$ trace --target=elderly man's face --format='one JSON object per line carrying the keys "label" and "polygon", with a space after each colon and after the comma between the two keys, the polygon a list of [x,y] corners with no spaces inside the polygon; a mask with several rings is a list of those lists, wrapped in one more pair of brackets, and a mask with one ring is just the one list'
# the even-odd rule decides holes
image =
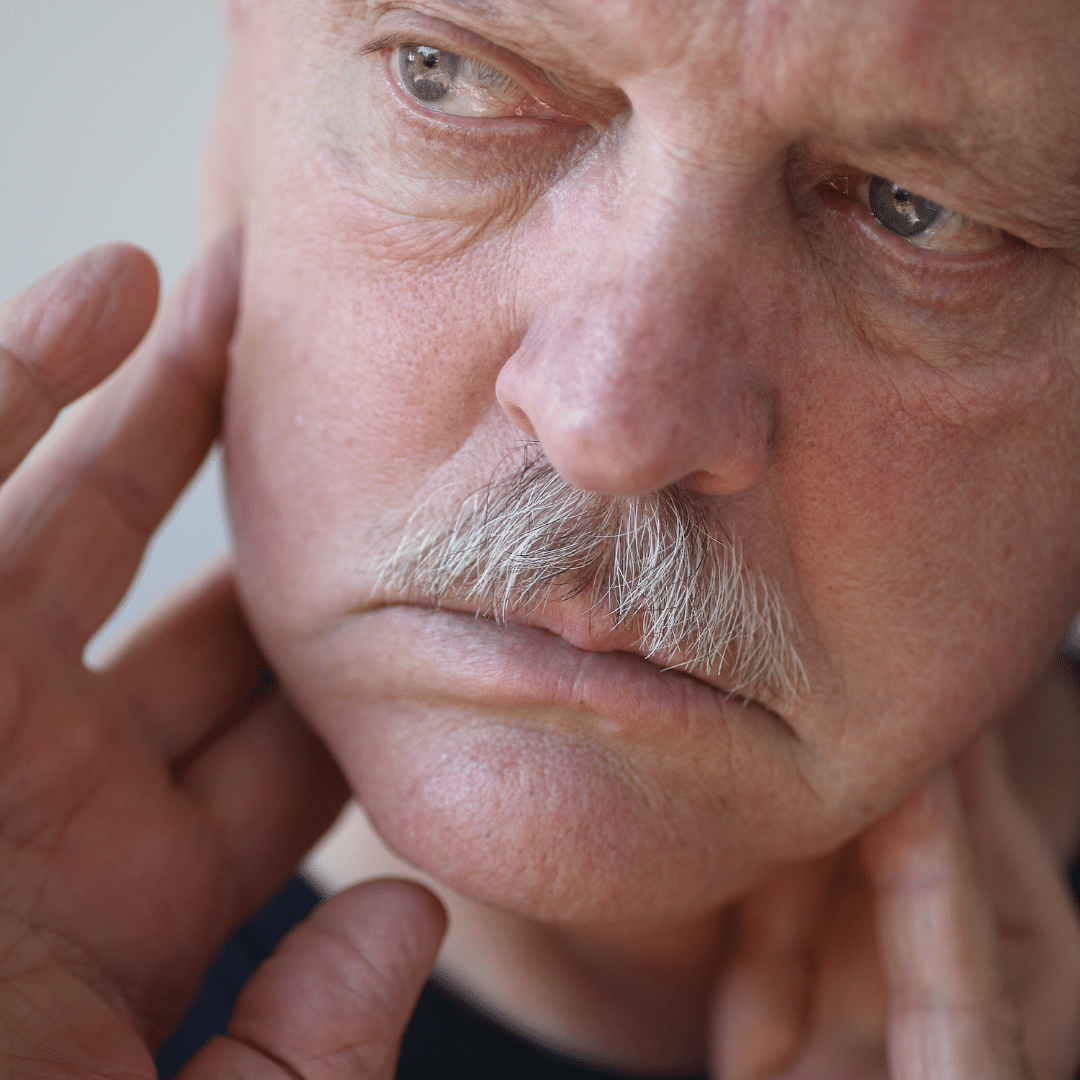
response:
{"label": "elderly man's face", "polygon": [[582,923],[687,916],[724,901],[777,861],[810,856],[847,839],[1024,695],[1080,602],[1080,12],[1074,3],[885,0],[254,0],[239,18],[238,56],[218,144],[247,234],[244,311],[227,403],[228,472],[243,589],[255,625],[281,678],[336,753],[379,830],[406,857],[467,894],[529,916]]}

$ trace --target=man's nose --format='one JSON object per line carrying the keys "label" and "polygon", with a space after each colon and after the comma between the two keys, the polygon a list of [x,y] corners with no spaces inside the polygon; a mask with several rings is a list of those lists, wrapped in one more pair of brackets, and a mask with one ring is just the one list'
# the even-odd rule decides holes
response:
{"label": "man's nose", "polygon": [[705,494],[733,495],[751,488],[766,472],[771,429],[770,393],[764,374],[752,361],[762,348],[754,334],[764,331],[749,299],[748,267],[740,267],[739,244],[724,245],[715,223],[703,231],[669,202],[667,211],[643,215],[635,223],[630,208],[607,225],[602,236],[587,237],[601,256],[584,260],[581,277],[562,286],[551,308],[537,313],[519,349],[504,366],[495,389],[506,414],[529,436],[538,440],[550,462],[568,482],[582,489],[627,496],[643,494],[679,482]]}

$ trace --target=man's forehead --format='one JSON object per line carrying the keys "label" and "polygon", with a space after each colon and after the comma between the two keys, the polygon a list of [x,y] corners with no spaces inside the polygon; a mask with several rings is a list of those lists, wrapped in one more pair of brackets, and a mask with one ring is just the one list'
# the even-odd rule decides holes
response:
{"label": "man's forehead", "polygon": [[[691,57],[696,48],[712,50],[727,47],[813,54],[842,40],[858,43],[867,52],[882,45],[898,47],[911,60],[944,38],[954,43],[977,39],[992,52],[997,42],[1059,38],[1066,31],[1075,45],[1080,21],[1080,7],[1069,0],[952,0],[947,4],[936,0],[361,0],[360,6],[376,12],[391,7],[442,9],[451,18],[455,12],[494,23],[538,38],[553,33],[568,45],[591,44],[596,62],[618,57],[633,69],[643,64],[654,70]],[[345,0],[348,6],[357,7],[357,0]]]}

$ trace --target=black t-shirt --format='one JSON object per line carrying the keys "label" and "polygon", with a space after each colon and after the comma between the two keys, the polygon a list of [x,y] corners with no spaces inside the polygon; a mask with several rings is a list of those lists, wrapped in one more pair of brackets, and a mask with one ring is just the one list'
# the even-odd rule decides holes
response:
{"label": "black t-shirt", "polygon": [[[617,1074],[591,1069],[558,1056],[527,1042],[471,1008],[454,995],[430,981],[423,991],[403,1040],[396,1080],[555,1080],[611,1080]],[[706,1080],[687,1077],[682,1080]]]}

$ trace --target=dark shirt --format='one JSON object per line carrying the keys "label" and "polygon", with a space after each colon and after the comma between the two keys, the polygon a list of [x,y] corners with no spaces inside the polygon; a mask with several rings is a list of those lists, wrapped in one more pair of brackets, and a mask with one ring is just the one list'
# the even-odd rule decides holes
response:
{"label": "dark shirt", "polygon": [[[616,1074],[589,1069],[530,1044],[472,1008],[434,982],[427,983],[404,1035],[397,1080],[609,1080]],[[261,962],[271,954],[285,934],[308,915],[321,899],[307,883],[297,876],[226,944],[188,1013],[159,1052],[157,1063],[160,1080],[171,1080],[198,1049],[213,1036],[225,1034],[232,1007],[242,987]]]}
{"label": "dark shirt", "polygon": [[[397,1080],[612,1080],[614,1074],[589,1069],[525,1041],[473,1009],[432,981],[426,986],[404,1036]],[[295,878],[226,944],[187,1015],[160,1051],[157,1062],[160,1080],[172,1080],[196,1051],[213,1036],[225,1034],[232,1007],[245,982],[291,928],[304,919],[319,902],[319,897],[301,878]],[[1080,900],[1080,861],[1071,875],[1074,893]]]}

